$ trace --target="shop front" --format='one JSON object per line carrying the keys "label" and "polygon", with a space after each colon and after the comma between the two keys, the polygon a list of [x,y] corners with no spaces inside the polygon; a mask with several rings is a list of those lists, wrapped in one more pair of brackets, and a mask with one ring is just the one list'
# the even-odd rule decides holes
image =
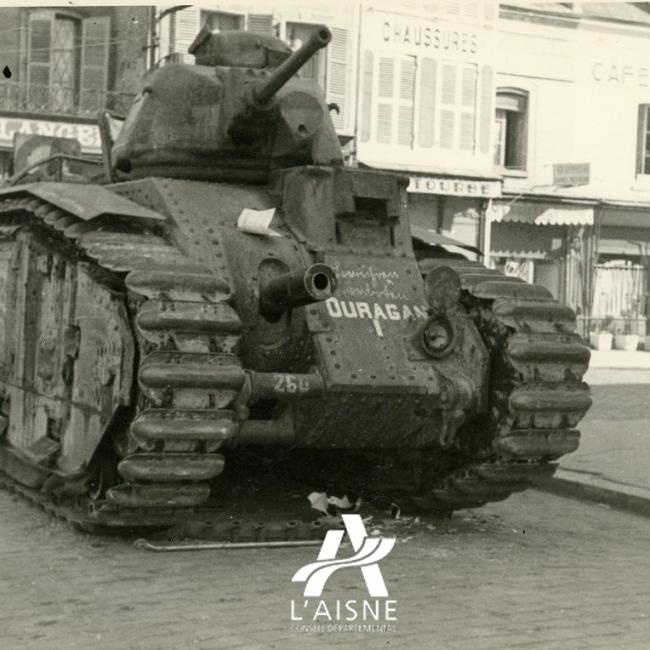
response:
{"label": "shop front", "polygon": [[[410,219],[413,226],[429,229],[484,251],[489,240],[489,223],[486,219],[486,214],[492,200],[501,196],[501,181],[497,178],[478,178],[442,175],[410,175],[410,181],[408,186]],[[478,257],[464,250],[463,254],[474,258]]]}
{"label": "shop front", "polygon": [[650,204],[613,202],[605,201],[597,212],[594,233],[594,265],[591,290],[590,329],[607,327],[615,332],[643,336],[647,333],[647,320],[650,315],[648,293],[650,266]]}
{"label": "shop front", "polygon": [[96,157],[101,154],[101,140],[98,126],[93,122],[70,121],[11,116],[0,114],[0,180],[9,177],[13,172],[13,161],[16,139],[17,135],[34,135],[75,140],[79,143],[80,154]]}
{"label": "shop front", "polygon": [[584,314],[588,301],[589,249],[591,232],[594,221],[594,211],[595,201],[552,201],[535,199],[529,196],[509,195],[495,202],[490,213],[491,229],[491,265],[507,275],[516,276],[526,281],[542,285],[550,291],[554,298],[568,304],[579,314]]}

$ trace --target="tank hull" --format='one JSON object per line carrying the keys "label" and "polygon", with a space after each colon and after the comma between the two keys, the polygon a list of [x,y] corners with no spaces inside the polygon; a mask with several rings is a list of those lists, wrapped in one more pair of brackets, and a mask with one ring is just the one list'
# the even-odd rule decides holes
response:
{"label": "tank hull", "polygon": [[[4,298],[0,468],[5,477],[69,513],[72,520],[110,525],[161,524],[187,517],[206,500],[229,455],[246,446],[261,456],[273,445],[309,450],[325,470],[331,454],[348,450],[369,459],[376,453],[392,462],[369,461],[375,476],[362,489],[385,494],[390,484],[409,483],[408,494],[421,507],[447,511],[497,500],[554,471],[551,461],[578,446],[575,426],[589,406],[588,390],[581,380],[589,354],[574,332],[574,314],[553,301],[546,290],[504,277],[473,262],[415,258],[410,242],[404,184],[393,175],[309,166],[276,174],[267,187],[148,178],[103,187],[40,183],[0,192],[0,289]],[[268,280],[313,264],[324,264],[336,274],[336,291],[328,300],[267,315],[260,307],[260,293]],[[422,331],[434,318],[425,276],[443,265],[459,282],[458,299],[443,315],[455,335],[448,351],[434,358],[422,344]],[[242,211],[273,212],[270,232],[256,235],[237,226]],[[401,471],[399,482],[387,475]]]}

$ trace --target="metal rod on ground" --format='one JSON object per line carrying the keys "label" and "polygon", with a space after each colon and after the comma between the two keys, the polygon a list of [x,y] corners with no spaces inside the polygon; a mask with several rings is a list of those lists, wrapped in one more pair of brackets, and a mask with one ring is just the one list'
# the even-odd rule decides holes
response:
{"label": "metal rod on ground", "polygon": [[318,546],[322,545],[322,540],[296,540],[274,541],[246,542],[223,542],[192,544],[165,544],[159,545],[153,544],[144,539],[139,539],[134,542],[135,547],[157,552],[191,551],[208,550],[235,549],[274,548],[289,547],[312,546]]}

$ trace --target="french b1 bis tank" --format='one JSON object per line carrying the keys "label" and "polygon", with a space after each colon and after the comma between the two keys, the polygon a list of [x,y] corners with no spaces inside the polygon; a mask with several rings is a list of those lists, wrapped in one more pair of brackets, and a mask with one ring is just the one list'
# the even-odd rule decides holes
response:
{"label": "french b1 bis tank", "polygon": [[22,182],[0,191],[0,345],[1,349],[0,464],[3,480],[62,516],[84,525],[165,525],[187,515],[216,491],[224,464],[242,450],[254,458],[275,447],[293,450],[286,457],[358,488],[362,493],[409,501],[421,508],[447,512],[499,500],[554,472],[554,460],[578,446],[577,424],[591,404],[583,379],[590,353],[576,333],[574,312],[553,300],[548,291],[469,261],[440,256],[432,249],[414,250],[409,224],[406,179],[389,173],[346,167],[326,103],[316,82],[299,76],[299,68],[331,39],[324,26],[294,54],[278,39],[240,32],[201,33],[193,44],[196,65],[170,64],[149,73],[107,158],[108,177],[104,183]]}

